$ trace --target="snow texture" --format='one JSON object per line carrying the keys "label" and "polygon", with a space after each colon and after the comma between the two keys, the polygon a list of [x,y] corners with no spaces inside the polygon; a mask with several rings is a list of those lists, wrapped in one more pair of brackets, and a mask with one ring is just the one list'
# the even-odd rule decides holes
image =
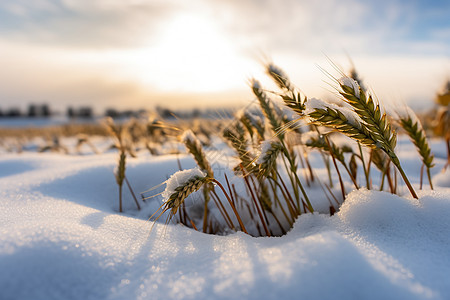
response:
{"label": "snow texture", "polygon": [[[33,153],[0,155],[0,300],[23,299],[310,299],[450,299],[450,217],[450,178],[448,169],[444,174],[440,171],[446,160],[444,142],[433,141],[431,145],[436,154],[436,166],[432,171],[437,191],[430,191],[427,186],[419,194],[418,200],[409,197],[403,185],[406,197],[362,189],[351,192],[338,213],[331,217],[325,214],[303,214],[297,219],[293,229],[284,237],[254,238],[241,232],[224,236],[206,235],[179,225],[156,223],[150,234],[153,222],[147,221],[148,214],[137,212],[130,194],[124,193],[124,215],[117,212],[118,203],[117,188],[112,171],[116,163],[117,153],[79,156]],[[165,181],[168,176],[177,170],[177,156],[152,157],[148,155],[128,160],[127,176],[135,190],[139,192]],[[417,188],[420,165],[411,143],[406,139],[400,139],[398,149],[405,170]],[[190,170],[175,174],[168,182],[172,188],[192,176],[204,174],[198,170]],[[192,168],[196,163],[188,156],[178,156],[183,167]],[[145,209],[155,211],[161,203],[148,200]],[[311,155],[311,163],[320,162],[320,156]],[[323,198],[323,193],[317,193],[313,200]]]}

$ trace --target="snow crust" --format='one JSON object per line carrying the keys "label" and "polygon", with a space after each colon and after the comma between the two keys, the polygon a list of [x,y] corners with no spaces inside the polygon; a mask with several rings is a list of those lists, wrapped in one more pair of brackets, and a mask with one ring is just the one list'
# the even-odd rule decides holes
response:
{"label": "snow crust", "polygon": [[[361,190],[351,192],[338,213],[331,217],[325,214],[304,214],[298,218],[292,230],[283,237],[253,238],[240,232],[226,236],[206,235],[179,225],[156,224],[149,233],[153,222],[147,221],[147,214],[136,211],[130,195],[124,192],[125,214],[118,214],[118,198],[113,171],[117,158],[117,153],[80,156],[29,153],[1,155],[0,160],[0,299],[279,299],[450,299],[450,217],[450,181],[449,170],[441,174],[440,169],[445,163],[445,145],[433,141],[430,146],[435,150],[437,168],[432,170],[437,191],[419,190],[419,201],[406,196],[400,197],[384,192]],[[127,176],[137,193],[164,181],[178,169],[177,156],[141,157],[128,160]],[[405,139],[400,139],[398,149],[405,169],[417,187],[420,162],[413,152],[414,146]],[[195,162],[188,156],[178,156],[183,168],[194,168]],[[179,182],[197,172],[190,170],[173,177]],[[155,211],[162,202],[148,200],[146,209]]]}

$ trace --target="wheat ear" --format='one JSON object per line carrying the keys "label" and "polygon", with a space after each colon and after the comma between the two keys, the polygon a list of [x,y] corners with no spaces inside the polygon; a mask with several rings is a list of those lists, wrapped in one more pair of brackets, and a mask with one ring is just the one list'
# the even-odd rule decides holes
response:
{"label": "wheat ear", "polygon": [[394,152],[394,150],[396,143],[396,134],[392,131],[391,126],[387,118],[386,113],[382,113],[379,104],[375,104],[371,95],[367,97],[365,93],[353,79],[349,78],[344,78],[340,80],[340,85],[343,91],[339,93],[344,97],[344,101],[351,105],[356,113],[364,123],[364,127],[366,127],[372,136],[372,139],[378,143],[377,147],[382,148],[390,157],[398,160]]}
{"label": "wheat ear", "polygon": [[122,205],[122,192],[123,182],[125,178],[125,177],[126,156],[125,151],[121,150],[119,157],[118,165],[115,174],[116,181],[119,187],[119,212],[123,212]]}
{"label": "wheat ear", "polygon": [[355,140],[362,144],[371,148],[377,148],[376,142],[366,127],[360,124],[349,118],[345,115],[338,109],[330,107],[325,107],[321,108],[315,108],[307,114],[310,119],[310,123],[327,127],[334,129],[341,133],[342,133]]}
{"label": "wheat ear", "polygon": [[360,117],[363,122],[361,125],[366,128],[378,148],[382,149],[390,158],[399,171],[412,196],[417,199],[418,197],[408,179],[402,168],[399,160],[394,151],[396,144],[396,135],[393,131],[387,117],[386,113],[382,113],[379,104],[375,104],[370,93],[367,97],[364,91],[359,86],[356,81],[348,77],[344,77],[338,81],[342,89],[340,93],[344,98],[344,101],[351,105],[355,113]]}
{"label": "wheat ear", "polygon": [[280,68],[272,63],[266,64],[266,72],[273,80],[284,93],[280,96],[283,100],[285,105],[290,108],[297,113],[301,115],[305,108],[304,103],[306,100],[306,96],[303,102],[299,92],[297,92],[294,86],[284,71]]}
{"label": "wheat ear", "polygon": [[266,72],[273,80],[278,86],[281,89],[285,91],[294,91],[294,86],[289,79],[285,72],[280,68],[272,63],[270,63],[266,65]]}
{"label": "wheat ear", "polygon": [[[182,136],[182,139],[185,145],[188,150],[194,157],[199,167],[206,172],[209,177],[214,178],[214,174],[210,164],[207,160],[206,156],[201,143],[191,130],[186,130]],[[210,199],[209,194],[210,191],[214,190],[214,187],[211,185],[205,185],[203,192],[204,192],[204,201],[205,199],[204,207],[203,228],[203,232],[206,232],[207,227],[208,211],[208,204]]]}
{"label": "wheat ear", "polygon": [[204,184],[212,181],[213,180],[209,177],[194,176],[185,182],[181,185],[175,188],[173,193],[169,197],[165,203],[164,211],[171,210],[171,216],[175,215],[177,211],[186,198],[192,193],[198,191]]}
{"label": "wheat ear", "polygon": [[[252,155],[247,148],[248,142],[245,135],[245,130],[239,122],[236,122],[232,128],[226,128],[223,132],[223,136],[230,144],[233,149],[237,152],[238,156],[247,172],[254,174],[258,171],[253,163],[255,159]],[[240,172],[239,167],[235,167],[235,171]]]}
{"label": "wheat ear", "polygon": [[[273,104],[267,95],[263,90],[261,87],[259,82],[253,79],[252,84],[252,89],[259,102],[262,112],[269,122],[274,133],[277,133],[281,127],[281,123],[278,117],[275,113],[275,110]],[[280,134],[280,138],[282,139],[283,133],[282,131]]]}
{"label": "wheat ear", "polygon": [[181,138],[189,152],[192,154],[199,167],[206,172],[208,176],[213,177],[214,177],[214,174],[212,169],[211,166],[207,160],[206,156],[200,141],[198,139],[191,130],[186,130],[188,131],[185,131]]}
{"label": "wheat ear", "polygon": [[430,169],[434,166],[433,161],[434,156],[432,155],[426,136],[425,132],[414,112],[413,113],[409,108],[406,115],[399,114],[399,123],[406,132],[415,146],[422,159],[422,161],[427,170],[427,174],[431,189],[433,189],[432,181],[431,178]]}
{"label": "wheat ear", "polygon": [[270,143],[266,149],[262,149],[262,152],[257,162],[259,165],[259,174],[265,177],[268,177],[276,168],[276,161],[279,154],[283,151],[283,147],[280,143],[276,142],[270,142]]}

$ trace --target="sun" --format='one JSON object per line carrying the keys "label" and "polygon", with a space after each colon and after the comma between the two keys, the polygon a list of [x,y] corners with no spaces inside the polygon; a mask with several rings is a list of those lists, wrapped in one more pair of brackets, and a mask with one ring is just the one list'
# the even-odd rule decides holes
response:
{"label": "sun", "polygon": [[152,86],[163,91],[192,92],[214,92],[229,89],[241,84],[244,76],[239,73],[245,63],[236,46],[230,38],[220,29],[215,21],[200,15],[184,13],[173,17],[165,23],[156,39],[153,38],[151,43],[143,48],[134,50],[129,55],[130,64],[133,65],[134,76],[141,82]]}

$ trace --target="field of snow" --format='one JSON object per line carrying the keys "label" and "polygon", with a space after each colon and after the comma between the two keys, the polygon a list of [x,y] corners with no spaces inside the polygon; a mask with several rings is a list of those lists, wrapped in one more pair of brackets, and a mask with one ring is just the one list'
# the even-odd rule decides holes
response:
{"label": "field of snow", "polygon": [[[434,140],[431,145],[436,157],[436,165],[432,173],[436,190],[431,192],[426,184],[416,200],[412,199],[403,185],[404,197],[363,189],[351,192],[338,213],[331,217],[326,214],[304,214],[298,218],[292,230],[283,237],[253,238],[241,232],[223,236],[207,235],[182,226],[157,223],[149,233],[153,222],[147,221],[148,214],[158,208],[161,199],[155,198],[139,213],[129,195],[124,193],[125,213],[118,213],[117,186],[112,172],[117,162],[117,153],[74,155],[27,152],[16,154],[1,153],[0,159],[0,299],[255,299],[450,299],[450,172],[440,172],[446,160],[444,142]],[[168,155],[156,157],[141,153],[136,159],[128,159],[127,175],[135,191],[142,192],[162,182],[178,169],[177,158],[185,169],[195,167],[193,159],[185,155]],[[413,146],[404,139],[398,145],[399,155],[406,172],[418,191],[420,163]]]}

